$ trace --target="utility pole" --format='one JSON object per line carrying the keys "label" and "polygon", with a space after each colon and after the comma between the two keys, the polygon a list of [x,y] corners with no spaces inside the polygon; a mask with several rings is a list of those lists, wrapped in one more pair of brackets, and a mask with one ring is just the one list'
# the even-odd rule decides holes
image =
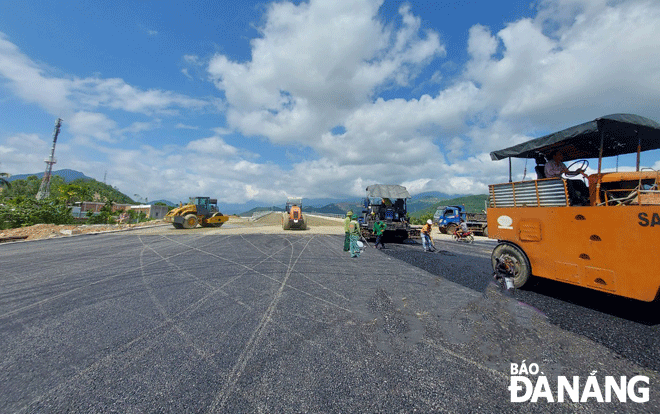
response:
{"label": "utility pole", "polygon": [[53,142],[50,156],[44,160],[46,164],[46,167],[40,188],[36,196],[36,200],[41,200],[50,196],[50,182],[52,171],[52,167],[56,162],[54,155],[57,138],[59,134],[62,121],[59,117],[55,123],[55,127],[53,135]]}

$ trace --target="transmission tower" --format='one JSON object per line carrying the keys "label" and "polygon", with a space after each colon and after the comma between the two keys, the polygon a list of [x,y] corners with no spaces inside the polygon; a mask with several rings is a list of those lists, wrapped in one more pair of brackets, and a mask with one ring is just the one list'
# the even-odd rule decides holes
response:
{"label": "transmission tower", "polygon": [[62,121],[59,117],[55,123],[55,127],[53,135],[53,142],[50,156],[44,160],[46,164],[46,167],[40,188],[36,196],[36,200],[41,200],[50,196],[50,182],[52,171],[52,167],[56,162],[54,155],[57,138],[59,134]]}

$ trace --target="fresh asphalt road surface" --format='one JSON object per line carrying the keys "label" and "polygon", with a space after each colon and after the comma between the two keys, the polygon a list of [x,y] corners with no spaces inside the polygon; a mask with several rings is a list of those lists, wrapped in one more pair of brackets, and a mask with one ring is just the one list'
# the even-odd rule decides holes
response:
{"label": "fresh asphalt road surface", "polygon": [[[513,293],[515,299],[535,308],[544,314],[550,323],[569,331],[586,337],[609,348],[618,354],[644,367],[660,372],[660,303],[645,303],[545,279],[532,278],[527,286]],[[473,244],[458,243],[450,240],[434,240],[438,251],[434,254],[424,253],[420,244],[388,244],[384,253],[476,291],[485,291],[491,280],[492,270],[490,255],[497,241],[478,237]]]}
{"label": "fresh asphalt road surface", "polygon": [[[449,413],[558,412],[660,412],[658,373],[611,351],[608,347],[556,326],[541,312],[501,293],[489,280],[489,272],[480,265],[483,253],[426,255],[452,271],[430,272],[371,248],[355,259],[342,250],[342,237],[301,233],[232,235],[198,232],[151,234],[135,231],[0,245],[0,413],[118,412],[123,413],[280,413],[289,412],[336,413],[445,412]],[[510,363],[537,362],[551,379],[558,375],[587,377],[594,369],[601,375],[649,375],[651,399],[646,403],[510,403]],[[446,279],[450,273],[475,282],[477,288]],[[404,245],[402,251],[421,247]]]}

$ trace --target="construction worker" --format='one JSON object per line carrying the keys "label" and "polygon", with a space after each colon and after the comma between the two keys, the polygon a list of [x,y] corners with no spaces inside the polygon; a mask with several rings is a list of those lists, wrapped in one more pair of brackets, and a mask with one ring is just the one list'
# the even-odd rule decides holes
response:
{"label": "construction worker", "polygon": [[358,247],[358,242],[361,236],[360,228],[356,218],[354,216],[349,222],[350,252],[352,258],[356,258],[360,256],[361,250],[359,246]]}
{"label": "construction worker", "polygon": [[384,231],[386,228],[386,223],[382,222],[381,220],[377,220],[374,224],[373,228],[373,232],[376,236],[376,242],[374,246],[374,248],[378,248],[379,243],[384,250],[385,247],[383,241],[382,243],[382,238]]}
{"label": "construction worker", "polygon": [[346,217],[344,220],[345,239],[344,240],[344,251],[349,251],[350,249],[350,242],[349,225],[353,214],[352,210],[350,210],[346,213]]}
{"label": "construction worker", "polygon": [[425,252],[433,252],[436,250],[431,237],[432,225],[432,220],[428,219],[426,223],[422,228],[421,233],[422,244]]}

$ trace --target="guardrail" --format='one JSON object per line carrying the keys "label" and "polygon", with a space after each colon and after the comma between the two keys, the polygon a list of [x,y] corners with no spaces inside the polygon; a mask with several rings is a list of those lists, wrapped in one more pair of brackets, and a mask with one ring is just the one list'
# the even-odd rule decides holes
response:
{"label": "guardrail", "polygon": [[311,215],[328,217],[337,218],[344,218],[345,216],[344,214],[326,213],[315,212],[305,213],[303,210],[303,214],[307,214]]}
{"label": "guardrail", "polygon": [[263,217],[272,213],[274,213],[277,211],[269,210],[266,210],[262,211],[254,212],[249,220],[253,221]]}

